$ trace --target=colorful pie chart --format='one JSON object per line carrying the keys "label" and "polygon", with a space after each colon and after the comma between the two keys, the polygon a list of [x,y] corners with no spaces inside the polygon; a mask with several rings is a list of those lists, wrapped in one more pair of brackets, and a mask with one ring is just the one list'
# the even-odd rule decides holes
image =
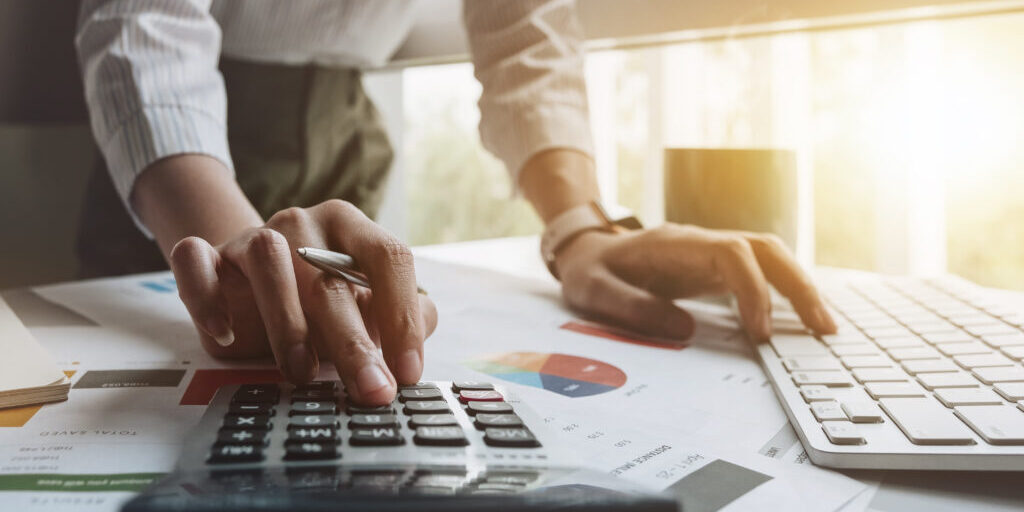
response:
{"label": "colorful pie chart", "polygon": [[626,374],[617,367],[601,361],[572,355],[555,353],[515,352],[487,356],[463,363],[468,367],[499,379],[518,384],[544,389],[569,397],[583,397],[604,393],[621,387],[627,380]]}

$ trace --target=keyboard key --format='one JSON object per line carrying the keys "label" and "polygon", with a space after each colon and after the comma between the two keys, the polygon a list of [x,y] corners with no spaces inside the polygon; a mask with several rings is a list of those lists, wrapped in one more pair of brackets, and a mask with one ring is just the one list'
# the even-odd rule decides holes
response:
{"label": "keyboard key", "polygon": [[991,324],[970,326],[966,326],[964,330],[977,337],[986,336],[994,336],[1020,334],[1020,331],[1016,328],[1003,323],[993,323]]}
{"label": "keyboard key", "polygon": [[863,344],[839,345],[830,348],[835,356],[850,356],[859,355],[863,356],[868,355],[880,355],[881,351],[875,344]]}
{"label": "keyboard key", "polygon": [[1024,382],[1001,382],[993,385],[994,390],[1009,401],[1013,401],[1024,400]]}
{"label": "keyboard key", "polygon": [[924,391],[916,384],[909,382],[869,382],[864,386],[869,395],[876,400],[888,397],[921,397],[925,396]]}
{"label": "keyboard key", "polygon": [[922,445],[958,445],[975,444],[974,439],[966,425],[955,417],[952,412],[931,398],[881,398],[880,403],[882,408],[899,427],[912,443]]}
{"label": "keyboard key", "polygon": [[908,360],[901,363],[901,366],[911,375],[915,375],[923,373],[948,372],[954,372],[959,370],[957,366],[950,361],[945,359],[924,359],[922,360]]}
{"label": "keyboard key", "polygon": [[223,428],[230,429],[255,429],[266,430],[270,428],[270,419],[269,415],[229,414],[224,418]]}
{"label": "keyboard key", "polygon": [[290,442],[304,442],[308,441],[321,442],[332,442],[337,443],[340,441],[337,429],[330,427],[310,427],[308,428],[298,428],[289,430],[287,440]]}
{"label": "keyboard key", "polygon": [[288,428],[291,429],[313,427],[323,427],[338,428],[338,424],[337,417],[333,415],[299,415],[297,416],[293,416],[289,419]]}
{"label": "keyboard key", "polygon": [[395,410],[391,405],[377,406],[363,406],[351,404],[346,407],[346,411],[348,415],[363,414],[395,414]]}
{"label": "keyboard key", "polygon": [[901,327],[873,328],[865,329],[864,332],[867,336],[873,339],[888,337],[896,337],[911,336],[914,334],[904,327],[900,326]]}
{"label": "keyboard key", "polygon": [[217,441],[220,444],[252,444],[265,445],[268,437],[266,430],[244,429],[222,429],[218,432]]}
{"label": "keyboard key", "polygon": [[474,423],[477,428],[481,430],[488,428],[503,427],[522,427],[524,424],[520,417],[514,414],[489,414],[481,413],[476,415]]}
{"label": "keyboard key", "polygon": [[805,402],[823,401],[834,400],[835,398],[834,394],[828,387],[820,385],[810,385],[806,386],[801,386],[800,389],[801,396],[804,398]]}
{"label": "keyboard key", "polygon": [[947,334],[960,332],[957,327],[947,322],[940,320],[934,320],[930,321],[922,321],[908,322],[907,326],[910,330],[919,335],[932,334]]}
{"label": "keyboard key", "polygon": [[798,370],[838,370],[842,368],[838,359],[831,357],[795,357],[783,359],[782,363],[786,370],[791,372]]}
{"label": "keyboard key", "polygon": [[994,406],[964,406],[955,408],[956,414],[987,442],[994,445],[1024,445],[1024,413],[1013,406],[1005,405],[998,405]]}
{"label": "keyboard key", "polygon": [[974,341],[967,343],[956,343],[942,344],[937,346],[939,351],[948,356],[972,354],[990,354],[993,352],[991,348],[980,342]]}
{"label": "keyboard key", "polygon": [[391,446],[404,444],[405,440],[400,434],[398,427],[381,427],[379,428],[362,428],[352,429],[352,434],[350,438],[350,444],[354,446]]}
{"label": "keyboard key", "polygon": [[821,402],[811,402],[810,407],[811,411],[815,418],[820,422],[828,420],[848,420],[847,416],[837,401],[825,401]]}
{"label": "keyboard key", "polygon": [[821,339],[826,345],[831,346],[846,344],[858,344],[870,341],[871,340],[859,332],[855,332],[851,333],[823,335],[822,334]]}
{"label": "keyboard key", "polygon": [[277,385],[271,384],[249,384],[240,386],[233,396],[232,403],[276,403],[279,399],[279,389]]}
{"label": "keyboard key", "polygon": [[868,355],[866,356],[842,356],[840,359],[843,365],[848,369],[861,368],[887,368],[892,366],[892,361],[886,357],[879,355]]}
{"label": "keyboard key", "polygon": [[404,412],[409,415],[420,414],[432,414],[447,413],[451,411],[446,401],[410,401],[405,403]]}
{"label": "keyboard key", "polygon": [[829,352],[823,344],[814,338],[806,335],[795,335],[773,334],[770,339],[770,343],[777,353],[781,358],[805,356],[828,356]]}
{"label": "keyboard key", "polygon": [[1024,346],[1007,346],[1002,348],[1002,352],[1008,357],[1014,360],[1019,361],[1024,360]]}
{"label": "keyboard key", "polygon": [[839,371],[800,371],[792,373],[792,379],[798,385],[823,385],[831,387],[838,387],[851,386],[852,382],[846,373]]}
{"label": "keyboard key", "polygon": [[954,343],[961,343],[974,341],[975,338],[965,333],[957,331],[959,332],[923,334],[922,337],[926,342],[937,345],[939,344]]}
{"label": "keyboard key", "polygon": [[918,347],[927,346],[925,342],[916,337],[896,337],[894,338],[882,338],[874,341],[878,346],[884,349]]}
{"label": "keyboard key", "polygon": [[452,390],[456,393],[460,392],[463,390],[493,390],[494,388],[493,384],[487,382],[473,381],[455,381],[452,385]]}
{"label": "keyboard key", "polygon": [[365,427],[398,426],[398,420],[396,415],[388,414],[381,415],[373,414],[358,414],[352,416],[352,417],[348,424],[350,428]]}
{"label": "keyboard key", "polygon": [[883,421],[882,414],[876,403],[866,401],[858,401],[842,402],[841,407],[844,412],[851,422],[856,423],[879,423]]}
{"label": "keyboard key", "polygon": [[459,400],[463,403],[468,403],[474,401],[479,401],[492,402],[503,401],[504,397],[499,392],[491,390],[464,390],[459,393]]}
{"label": "keyboard key", "polygon": [[411,417],[409,421],[410,428],[416,428],[422,426],[440,426],[457,425],[458,423],[454,415],[450,414],[419,414]]}
{"label": "keyboard key", "polygon": [[261,415],[272,416],[274,413],[274,403],[234,403],[229,406],[228,412],[231,414],[254,415]]}
{"label": "keyboard key", "polygon": [[464,446],[469,443],[462,429],[457,426],[427,426],[417,428],[414,437],[414,443],[418,445],[433,446]]}
{"label": "keyboard key", "polygon": [[826,435],[833,444],[842,445],[854,445],[863,444],[866,442],[858,427],[849,421],[826,421],[822,423],[822,427]]}
{"label": "keyboard key", "polygon": [[292,403],[289,415],[306,415],[308,414],[315,415],[336,414],[337,410],[335,402],[331,401],[297,401]]}
{"label": "keyboard key", "polygon": [[539,447],[540,443],[530,431],[524,428],[489,428],[485,430],[484,441],[488,446],[505,447]]}
{"label": "keyboard key", "polygon": [[263,460],[262,446],[254,444],[217,444],[213,448],[207,462],[214,464],[254,462]]}
{"label": "keyboard key", "polygon": [[995,353],[977,354],[957,355],[953,357],[953,360],[962,367],[969,370],[974,368],[985,367],[1012,366],[1014,362],[1001,354]]}
{"label": "keyboard key", "polygon": [[286,454],[284,458],[287,460],[320,460],[335,459],[339,457],[336,444],[332,442],[286,442],[285,447]]}
{"label": "keyboard key", "polygon": [[948,407],[953,407],[963,405],[1000,405],[1004,403],[1002,399],[990,390],[982,388],[941,388],[935,390],[935,397]]}
{"label": "keyboard key", "polygon": [[961,388],[978,387],[979,383],[974,377],[966,373],[960,372],[944,372],[942,373],[926,373],[917,375],[917,379],[926,389],[931,390],[939,388]]}
{"label": "keyboard key", "polygon": [[1017,366],[1012,367],[1002,367],[980,368],[975,369],[971,372],[986,384],[992,384],[998,382],[1024,382],[1024,368]]}
{"label": "keyboard key", "polygon": [[470,402],[466,408],[466,412],[471,415],[475,415],[479,413],[494,414],[510,414],[514,412],[512,406],[504,402]]}
{"label": "keyboard key", "polygon": [[1024,334],[1018,333],[1013,334],[995,335],[987,335],[981,337],[982,341],[991,346],[996,348],[1000,348],[1012,346],[1024,346]]}
{"label": "keyboard key", "polygon": [[416,388],[412,389],[404,389],[399,392],[398,397],[401,402],[406,402],[412,400],[444,400],[442,392],[436,388]]}
{"label": "keyboard key", "polygon": [[892,368],[856,368],[851,371],[855,379],[860,383],[873,382],[893,382],[908,381],[909,377],[905,372]]}
{"label": "keyboard key", "polygon": [[891,349],[887,351],[890,357],[897,361],[924,359],[936,359],[940,358],[940,354],[933,348],[929,346],[927,347],[905,348],[899,348]]}

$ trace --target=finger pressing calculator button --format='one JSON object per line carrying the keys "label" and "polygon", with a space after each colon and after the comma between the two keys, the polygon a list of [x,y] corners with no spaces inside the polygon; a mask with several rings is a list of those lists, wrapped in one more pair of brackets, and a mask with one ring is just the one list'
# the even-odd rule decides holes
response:
{"label": "finger pressing calculator button", "polygon": [[420,414],[433,414],[450,412],[450,409],[448,405],[445,401],[410,401],[405,403],[404,412],[409,415]]}
{"label": "finger pressing calculator button", "polygon": [[404,443],[404,438],[401,436],[397,427],[383,427],[379,428],[358,428],[352,430],[352,435],[350,439],[350,444],[354,446],[371,446],[394,445],[400,445]]}
{"label": "finger pressing calculator button", "polygon": [[264,430],[240,429],[222,429],[218,432],[217,441],[220,444],[254,444],[265,445],[267,440],[267,432]]}
{"label": "finger pressing calculator button", "polygon": [[418,445],[433,446],[463,446],[469,443],[462,429],[457,426],[430,426],[417,428],[414,438],[414,442]]}
{"label": "finger pressing calculator button", "polygon": [[332,401],[293,401],[289,415],[304,415],[311,414],[315,415],[336,414],[336,404]]}
{"label": "finger pressing calculator button", "polygon": [[260,461],[263,459],[262,447],[260,445],[248,444],[217,444],[213,448],[207,462],[216,464],[225,463],[236,463]]}
{"label": "finger pressing calculator button", "polygon": [[473,401],[490,401],[492,402],[503,401],[504,397],[499,392],[492,390],[464,390],[459,393],[459,400],[463,403],[467,403]]}
{"label": "finger pressing calculator button", "polygon": [[255,429],[266,430],[270,428],[270,419],[269,415],[250,414],[229,414],[224,418],[223,428],[228,429]]}
{"label": "finger pressing calculator button", "polygon": [[481,430],[488,428],[501,427],[519,427],[523,426],[523,422],[520,417],[514,414],[492,414],[480,413],[475,416],[475,426]]}
{"label": "finger pressing calculator button", "polygon": [[394,426],[398,425],[397,416],[390,414],[358,414],[353,416],[349,423],[349,428],[360,427],[371,427]]}
{"label": "finger pressing calculator button", "polygon": [[470,402],[467,406],[466,410],[468,414],[475,415],[479,413],[496,414],[508,414],[513,413],[513,408],[508,404],[504,402]]}
{"label": "finger pressing calculator button", "polygon": [[310,427],[306,428],[298,428],[289,430],[287,442],[305,442],[309,441],[338,443],[340,440],[337,430],[331,427]]}
{"label": "finger pressing calculator button", "polygon": [[229,405],[229,413],[234,414],[244,414],[273,415],[274,413],[273,403],[237,403]]}
{"label": "finger pressing calculator button", "polygon": [[277,386],[272,384],[251,384],[247,385],[242,385],[235,393],[232,399],[232,403],[268,403],[266,402],[276,403],[279,398],[279,390]]}
{"label": "finger pressing calculator button", "polygon": [[391,405],[369,407],[356,405],[350,405],[346,408],[346,412],[350,415],[361,414],[395,414],[395,410]]}
{"label": "finger pressing calculator button", "polygon": [[315,427],[323,427],[338,428],[338,424],[337,417],[332,415],[298,415],[290,418],[288,426],[289,430],[293,430],[298,428]]}
{"label": "finger pressing calculator button", "polygon": [[334,393],[338,388],[338,381],[315,381],[309,383],[297,385],[294,391],[295,393],[313,390],[322,390]]}
{"label": "finger pressing calculator button", "polygon": [[330,442],[287,442],[285,446],[285,459],[290,460],[313,460],[336,459],[339,455],[335,444]]}
{"label": "finger pressing calculator button", "polygon": [[442,426],[457,425],[458,423],[454,415],[450,414],[422,414],[412,416],[409,422],[409,426],[414,429],[423,426]]}
{"label": "finger pressing calculator button", "polygon": [[524,428],[487,428],[485,431],[484,440],[487,445],[499,447],[538,447],[540,444],[532,433],[528,430]]}
{"label": "finger pressing calculator button", "polygon": [[494,388],[493,384],[485,382],[473,381],[457,381],[453,383],[452,388],[454,392],[458,393],[464,390],[493,390]]}
{"label": "finger pressing calculator button", "polygon": [[403,402],[414,400],[443,400],[442,392],[439,389],[421,388],[415,389],[404,389],[399,392],[399,400]]}

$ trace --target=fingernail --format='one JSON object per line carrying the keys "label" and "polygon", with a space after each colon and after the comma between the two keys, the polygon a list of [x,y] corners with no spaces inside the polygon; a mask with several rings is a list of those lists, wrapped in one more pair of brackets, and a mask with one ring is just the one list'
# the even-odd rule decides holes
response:
{"label": "fingernail", "polygon": [[411,349],[406,351],[395,359],[396,366],[395,370],[397,374],[396,377],[401,383],[410,384],[417,382],[422,374],[423,362],[419,350]]}
{"label": "fingernail", "polygon": [[359,370],[356,380],[356,385],[360,394],[364,397],[386,387],[390,386],[390,381],[384,373],[382,369],[376,364],[371,364]]}
{"label": "fingernail", "polygon": [[300,343],[292,346],[288,351],[287,358],[287,365],[291,380],[294,381],[304,382],[310,380],[312,371],[313,362],[311,353],[304,344]]}
{"label": "fingernail", "polygon": [[235,340],[233,331],[227,321],[222,317],[216,316],[207,321],[206,329],[208,334],[222,347],[227,347],[233,344]]}

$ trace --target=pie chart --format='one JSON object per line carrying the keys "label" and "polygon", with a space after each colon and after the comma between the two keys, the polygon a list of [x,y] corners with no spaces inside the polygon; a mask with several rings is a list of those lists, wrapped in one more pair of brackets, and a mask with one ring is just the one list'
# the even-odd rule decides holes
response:
{"label": "pie chart", "polygon": [[619,388],[626,382],[627,376],[622,370],[605,362],[578,356],[556,353],[514,352],[486,356],[463,363],[468,367],[499,379],[514,383],[543,389],[573,398],[596,395]]}

